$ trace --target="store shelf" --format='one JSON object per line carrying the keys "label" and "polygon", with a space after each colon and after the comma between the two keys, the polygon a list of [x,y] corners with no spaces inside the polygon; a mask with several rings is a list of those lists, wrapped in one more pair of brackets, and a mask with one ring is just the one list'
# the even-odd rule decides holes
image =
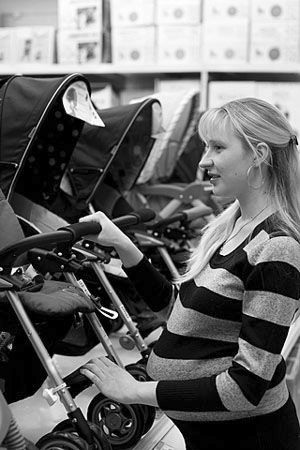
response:
{"label": "store shelf", "polygon": [[0,75],[22,74],[25,75],[31,74],[40,75],[47,75],[64,74],[74,72],[78,72],[86,74],[117,74],[119,75],[136,74],[140,75],[147,74],[159,75],[163,73],[177,73],[181,74],[192,73],[200,73],[202,70],[201,66],[197,65],[183,67],[178,65],[174,66],[148,65],[144,65],[140,66],[136,65],[117,65],[110,63],[105,63],[101,64],[93,65],[84,64],[86,65],[72,64],[68,65],[54,64],[45,65],[37,64],[13,64],[5,65],[7,64],[0,65]]}
{"label": "store shelf", "polygon": [[272,65],[268,65],[236,64],[230,64],[226,65],[222,64],[215,65],[209,64],[198,64],[186,66],[176,65],[141,65],[117,65],[110,63],[105,63],[101,64],[94,64],[88,65],[72,64],[68,65],[56,64],[40,65],[42,64],[4,64],[0,65],[0,75],[9,75],[18,73],[26,75],[32,74],[39,75],[59,75],[74,72],[78,72],[86,74],[107,75],[111,74],[126,75],[134,74],[136,75],[151,74],[155,75],[168,74],[179,74],[181,75],[203,73],[261,73],[300,74],[300,64]]}

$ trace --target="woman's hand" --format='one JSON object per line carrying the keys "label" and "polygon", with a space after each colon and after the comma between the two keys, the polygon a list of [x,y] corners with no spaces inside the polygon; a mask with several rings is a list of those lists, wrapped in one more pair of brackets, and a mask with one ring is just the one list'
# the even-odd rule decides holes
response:
{"label": "woman's hand", "polygon": [[91,360],[82,367],[81,373],[91,380],[96,386],[106,397],[124,404],[139,403],[157,406],[156,393],[156,382],[142,382],[138,381],[128,372],[104,356],[101,357]]}
{"label": "woman's hand", "polygon": [[94,236],[88,236],[88,238],[95,240],[102,245],[111,247],[112,246],[118,245],[119,241],[121,243],[125,240],[127,240],[127,237],[103,212],[99,211],[97,212],[86,216],[79,219],[79,222],[95,222],[100,224],[102,229],[100,233]]}
{"label": "woman's hand", "polygon": [[102,229],[98,235],[90,236],[85,237],[97,242],[101,245],[110,247],[114,247],[122,261],[125,267],[129,267],[134,266],[140,262],[143,257],[143,253],[138,249],[127,235],[117,226],[116,226],[103,212],[99,211],[95,213],[84,217],[79,219],[80,222],[96,222],[100,224]]}

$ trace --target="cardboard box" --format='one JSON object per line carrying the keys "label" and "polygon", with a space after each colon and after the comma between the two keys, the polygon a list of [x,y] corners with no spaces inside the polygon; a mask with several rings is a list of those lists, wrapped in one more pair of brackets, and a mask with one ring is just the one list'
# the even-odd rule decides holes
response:
{"label": "cardboard box", "polygon": [[96,30],[100,32],[102,29],[102,0],[58,0],[58,25],[59,29],[87,30]]}
{"label": "cardboard box", "polygon": [[203,60],[207,63],[215,64],[224,63],[243,63],[248,61],[249,39],[249,23],[248,19],[237,19],[233,21],[229,20],[208,21],[203,23]]}
{"label": "cardboard box", "polygon": [[239,98],[248,97],[256,97],[256,85],[255,81],[210,81],[208,89],[208,107],[219,107],[228,102]]}
{"label": "cardboard box", "polygon": [[12,54],[13,50],[13,29],[9,27],[4,27],[6,28],[0,28],[0,64],[8,64],[13,62],[13,58]]}
{"label": "cardboard box", "polygon": [[298,21],[295,20],[291,21],[279,21],[275,23],[270,21],[266,22],[258,22],[252,23],[250,43],[250,63],[256,64],[258,63],[271,64],[298,63],[299,61],[299,30]]}
{"label": "cardboard box", "polygon": [[155,0],[148,0],[144,1],[140,0],[111,0],[111,6],[110,4],[111,14],[111,21],[112,27],[120,27],[124,26],[127,27],[138,26],[153,25],[155,22]]}
{"label": "cardboard box", "polygon": [[161,25],[171,25],[200,24],[201,20],[201,14],[202,0],[160,0],[156,2],[156,24]]}
{"label": "cardboard box", "polygon": [[262,21],[269,21],[294,20],[300,20],[300,4],[299,0],[251,0],[251,19],[253,22]]}
{"label": "cardboard box", "polygon": [[300,98],[300,82],[257,82],[257,97],[267,101],[272,104],[279,108],[289,121],[294,128],[297,135],[300,136],[300,116],[299,103],[298,99]]}
{"label": "cardboard box", "polygon": [[249,18],[250,8],[250,0],[204,0],[203,9],[203,21],[212,20],[234,19]]}
{"label": "cardboard box", "polygon": [[155,79],[154,92],[170,92],[187,91],[192,89],[196,89],[200,90],[200,82],[199,78],[187,78],[183,76],[182,78],[163,79],[157,78]]}
{"label": "cardboard box", "polygon": [[157,26],[157,60],[158,64],[190,64],[188,65],[198,64],[201,60],[201,25],[178,26],[172,25],[174,26]]}
{"label": "cardboard box", "polygon": [[33,63],[50,64],[54,62],[55,29],[49,26],[34,26],[32,27],[15,27],[12,32],[13,34],[13,43],[12,58],[15,63]]}
{"label": "cardboard box", "polygon": [[97,108],[97,109],[101,110],[103,109],[112,107],[117,106],[120,104],[120,100],[118,95],[113,88],[112,84],[107,84],[102,87],[92,91],[91,98]]}
{"label": "cardboard box", "polygon": [[63,64],[98,64],[101,62],[102,48],[102,36],[97,31],[67,30],[58,30],[57,43],[58,63]]}
{"label": "cardboard box", "polygon": [[155,61],[155,30],[154,26],[148,26],[146,27],[129,27],[113,28],[112,33],[112,61],[116,64],[138,64],[136,65],[145,64],[153,64]]}

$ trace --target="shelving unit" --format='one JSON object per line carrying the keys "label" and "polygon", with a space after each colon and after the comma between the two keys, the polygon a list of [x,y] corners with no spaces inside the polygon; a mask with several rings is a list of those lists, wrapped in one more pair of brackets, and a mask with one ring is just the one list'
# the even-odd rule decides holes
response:
{"label": "shelving unit", "polygon": [[148,78],[152,79],[173,76],[184,78],[182,79],[191,77],[199,80],[199,89],[201,93],[200,105],[200,109],[206,109],[208,102],[208,92],[209,82],[213,79],[228,79],[241,80],[246,79],[251,80],[286,81],[300,81],[300,64],[278,65],[269,66],[248,64],[238,65],[214,65],[197,64],[183,67],[179,65],[173,66],[151,65],[145,65],[141,66],[135,65],[117,65],[110,63],[105,63],[94,65],[81,65],[75,64],[69,65],[51,64],[47,65],[33,64],[0,65],[0,77],[3,77],[16,74],[21,74],[31,76],[58,76],[76,72],[82,73],[93,80],[104,80],[123,85],[126,81],[132,78],[139,79],[143,84],[143,79]]}

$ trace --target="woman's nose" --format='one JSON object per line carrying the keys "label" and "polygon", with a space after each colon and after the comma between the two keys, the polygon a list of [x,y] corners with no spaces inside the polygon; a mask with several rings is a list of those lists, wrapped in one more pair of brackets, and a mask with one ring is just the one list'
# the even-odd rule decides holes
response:
{"label": "woman's nose", "polygon": [[199,163],[199,167],[203,169],[206,169],[213,166],[213,164],[214,164],[212,159],[210,158],[208,158],[204,155],[201,159]]}

